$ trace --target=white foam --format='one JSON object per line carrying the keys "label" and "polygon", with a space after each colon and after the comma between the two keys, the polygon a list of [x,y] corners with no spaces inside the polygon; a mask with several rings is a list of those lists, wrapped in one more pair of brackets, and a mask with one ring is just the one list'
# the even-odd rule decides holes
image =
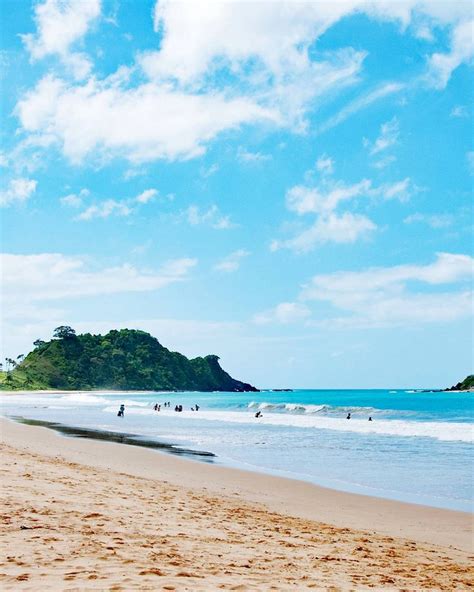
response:
{"label": "white foam", "polygon": [[[266,413],[260,418],[256,419],[253,413],[234,411],[209,411],[201,410],[198,412],[184,411],[180,413],[167,413],[167,417],[184,418],[189,418],[208,421],[216,421],[241,424],[279,426],[310,429],[324,429],[343,432],[353,432],[362,434],[387,435],[402,437],[425,437],[437,439],[443,441],[460,441],[468,443],[474,443],[474,424],[449,422],[423,422],[399,420],[379,420],[370,422],[366,420],[338,418],[304,414],[297,415],[274,413]],[[130,414],[147,415],[153,413],[150,409],[129,409]],[[116,408],[107,408],[106,411],[116,411]]]}

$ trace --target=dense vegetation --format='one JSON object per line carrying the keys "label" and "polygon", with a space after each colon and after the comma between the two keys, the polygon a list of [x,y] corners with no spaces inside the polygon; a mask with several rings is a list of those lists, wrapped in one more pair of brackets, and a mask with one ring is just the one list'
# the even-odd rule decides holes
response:
{"label": "dense vegetation", "polygon": [[144,331],[124,329],[111,331],[104,336],[88,334],[76,335],[74,330],[69,327],[58,327],[51,342],[35,341],[35,349],[25,357],[20,356],[19,363],[9,359],[8,371],[1,374],[0,389],[49,389],[82,390],[92,389],[147,390],[252,391],[255,387],[234,379],[220,367],[218,357],[214,355],[189,359],[180,353],[171,351],[161,345],[158,340]]}
{"label": "dense vegetation", "polygon": [[454,390],[458,391],[467,390],[474,390],[474,375],[469,375],[461,382],[460,382],[453,386],[445,390]]}

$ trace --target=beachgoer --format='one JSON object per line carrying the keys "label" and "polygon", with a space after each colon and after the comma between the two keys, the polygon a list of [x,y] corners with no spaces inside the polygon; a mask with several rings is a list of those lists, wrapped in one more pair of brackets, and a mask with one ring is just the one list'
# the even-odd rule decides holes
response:
{"label": "beachgoer", "polygon": [[368,421],[372,422],[373,421],[371,416],[369,416]]}
{"label": "beachgoer", "polygon": [[348,413],[347,417],[345,418],[348,420],[352,419],[351,418],[351,413]]}
{"label": "beachgoer", "polygon": [[263,417],[262,413],[260,412],[262,411],[257,411],[256,415],[255,413],[255,418],[258,418]]}
{"label": "beachgoer", "polygon": [[178,406],[178,411],[181,412],[183,411],[183,406],[181,405]]}
{"label": "beachgoer", "polygon": [[156,412],[158,409],[158,405],[156,402],[153,408]]}
{"label": "beachgoer", "polygon": [[178,405],[176,405],[175,408],[175,412],[178,412],[179,410]]}
{"label": "beachgoer", "polygon": [[121,404],[117,415],[120,417],[124,417],[125,404]]}
{"label": "beachgoer", "polygon": [[198,407],[200,406],[196,404],[195,406],[195,410],[198,411],[200,407]]}

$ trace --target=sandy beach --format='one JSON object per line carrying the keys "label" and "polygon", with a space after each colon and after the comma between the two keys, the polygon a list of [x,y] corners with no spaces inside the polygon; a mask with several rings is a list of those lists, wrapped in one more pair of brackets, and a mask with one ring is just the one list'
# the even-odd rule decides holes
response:
{"label": "sandy beach", "polygon": [[3,590],[275,590],[465,590],[473,588],[472,559],[472,515],[464,513],[437,509],[333,491],[297,481],[221,467],[175,457],[132,446],[64,437],[46,428],[26,426],[2,418],[0,426],[2,446],[2,543],[0,585]]}

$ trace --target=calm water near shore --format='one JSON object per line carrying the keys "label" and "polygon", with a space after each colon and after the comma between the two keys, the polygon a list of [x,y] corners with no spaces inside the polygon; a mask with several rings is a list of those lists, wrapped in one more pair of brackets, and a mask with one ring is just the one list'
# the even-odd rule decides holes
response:
{"label": "calm water near shore", "polygon": [[[460,510],[472,510],[473,484],[473,393],[425,393],[394,389],[390,390],[300,390],[289,392],[264,391],[259,393],[74,393],[38,395],[30,393],[0,397],[2,414],[58,423],[83,429],[113,432],[118,440],[139,435],[141,442],[154,442],[157,449],[177,453],[198,453],[195,458],[211,459],[205,453],[215,454],[214,462],[291,477],[342,490]],[[155,412],[152,405],[170,400],[171,408]],[[125,418],[116,417],[119,404],[125,404]],[[176,404],[183,404],[183,413],[173,411]],[[262,411],[263,417],[255,419],[256,411]],[[190,410],[197,403],[200,407],[198,412]]]}

